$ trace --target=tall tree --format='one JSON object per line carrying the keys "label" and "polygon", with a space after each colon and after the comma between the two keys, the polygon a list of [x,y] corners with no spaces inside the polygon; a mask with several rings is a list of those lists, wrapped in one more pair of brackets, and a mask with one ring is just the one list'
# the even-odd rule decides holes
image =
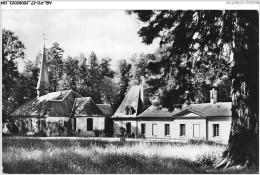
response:
{"label": "tall tree", "polygon": [[63,74],[61,79],[58,84],[58,90],[73,89],[71,90],[77,91],[77,83],[79,79],[79,73],[80,75],[79,66],[79,60],[76,58],[73,59],[72,57],[68,56],[66,60],[64,60],[63,65]]}
{"label": "tall tree", "polygon": [[[104,58],[100,61],[94,52],[91,52],[91,53],[88,59],[82,54],[81,53],[78,59],[77,57],[78,62],[77,81],[77,92],[83,96],[90,96],[97,103],[109,103],[113,105],[114,105],[114,93],[116,90],[116,86],[114,81],[113,80],[114,75],[114,71],[111,70],[110,66],[111,59],[109,58]],[[113,90],[109,90],[108,86],[109,87],[113,88]]]}
{"label": "tall tree", "polygon": [[24,71],[19,73],[19,77],[18,81],[21,87],[22,94],[21,92],[22,100],[20,103],[21,104],[27,100],[33,98],[37,96],[37,92],[35,89],[37,86],[38,78],[40,70],[37,66],[36,62],[31,61],[29,60],[25,60],[25,66]]}
{"label": "tall tree", "polygon": [[55,42],[50,49],[47,50],[47,61],[49,72],[50,86],[50,90],[54,92],[57,91],[58,83],[62,76],[63,66],[63,60],[62,62],[63,54],[64,51],[57,42]]}
{"label": "tall tree", "polygon": [[223,160],[217,167],[248,162],[258,165],[259,159],[259,128],[259,102],[258,97],[259,85],[259,76],[258,72],[259,68],[259,15],[257,11],[232,11],[228,10],[224,11],[203,11],[199,10],[189,11],[150,11],[131,11],[138,16],[139,20],[143,21],[146,25],[139,30],[139,34],[143,39],[144,43],[151,44],[155,38],[160,38],[160,43],[161,47],[165,47],[167,51],[167,55],[161,62],[163,65],[165,72],[164,76],[166,80],[173,80],[177,83],[180,80],[185,83],[174,84],[172,85],[180,87],[183,91],[193,85],[189,80],[194,77],[200,68],[209,66],[211,70],[215,69],[220,71],[228,67],[230,71],[229,76],[232,82],[232,88],[231,92],[232,100],[232,122],[228,146],[223,155]]}
{"label": "tall tree", "polygon": [[17,59],[21,58],[22,60],[24,57],[24,51],[25,47],[21,40],[20,41],[18,36],[15,36],[14,32],[10,31],[11,30],[2,29],[2,99],[3,105],[2,112],[3,110],[3,115],[7,115],[18,105],[15,101],[14,95],[15,91],[15,88],[17,84],[16,82],[19,76],[19,74],[17,68]]}
{"label": "tall tree", "polygon": [[91,92],[90,96],[92,97],[95,102],[100,103],[101,103],[101,95],[99,85],[101,79],[102,79],[101,75],[101,71],[99,65],[99,61],[95,53],[93,52],[92,51],[89,57],[90,67],[88,71],[89,73],[89,77]]}
{"label": "tall tree", "polygon": [[117,109],[123,100],[125,96],[125,92],[126,94],[128,87],[129,89],[129,85],[131,77],[130,72],[131,74],[131,63],[128,63],[125,59],[118,61],[118,67],[117,74],[119,78],[118,82],[119,90],[117,95],[117,99],[115,105],[115,109]]}

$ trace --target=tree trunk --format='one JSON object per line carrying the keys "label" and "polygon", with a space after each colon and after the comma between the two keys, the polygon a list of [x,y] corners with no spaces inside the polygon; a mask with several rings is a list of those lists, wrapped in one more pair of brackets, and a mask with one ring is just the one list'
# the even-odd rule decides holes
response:
{"label": "tree trunk", "polygon": [[[251,49],[249,51],[243,52],[243,51],[234,53],[241,57],[235,63],[233,69],[232,67],[233,72],[232,89],[231,93],[232,95],[232,121],[230,135],[229,139],[228,146],[223,155],[225,160],[216,167],[231,166],[234,164],[240,164],[248,166],[248,164],[253,164],[258,166],[259,160],[259,94],[259,66],[258,68],[259,62],[258,58],[259,54],[259,50]],[[242,64],[242,57],[245,61]]]}
{"label": "tree trunk", "polygon": [[[244,164],[248,165],[248,163],[253,164],[258,166],[259,160],[259,108],[259,103],[258,82],[259,84],[258,76],[258,60],[252,65],[248,64],[247,70],[245,74],[236,74],[232,81],[232,121],[230,135],[228,144],[227,148],[223,154],[224,159],[216,168],[232,166],[234,164]],[[254,70],[255,71],[250,71],[249,67]]]}
{"label": "tree trunk", "polygon": [[258,123],[257,115],[252,113],[252,111],[248,105],[246,105],[244,101],[236,102],[239,104],[234,104],[234,102],[239,101],[238,99],[242,96],[247,94],[242,94],[238,95],[233,93],[233,98],[237,100],[233,101],[232,112],[232,122],[229,141],[228,146],[226,150],[223,155],[225,158],[224,164],[222,166],[226,165],[226,167],[230,166],[234,164],[243,164],[248,161],[253,164],[258,165],[259,154]]}
{"label": "tree trunk", "polygon": [[[243,16],[249,23],[249,27],[245,27],[244,30],[247,34],[246,36],[241,35],[240,31],[234,35],[235,43],[235,47],[233,48],[234,58],[234,62],[231,73],[232,81],[232,89],[231,93],[232,97],[232,122],[228,146],[223,155],[224,159],[217,167],[230,166],[233,164],[243,164],[247,166],[251,164],[258,166],[259,160],[259,16],[257,11],[248,12],[238,11],[239,17]],[[244,22],[242,19],[240,24],[242,27]]]}

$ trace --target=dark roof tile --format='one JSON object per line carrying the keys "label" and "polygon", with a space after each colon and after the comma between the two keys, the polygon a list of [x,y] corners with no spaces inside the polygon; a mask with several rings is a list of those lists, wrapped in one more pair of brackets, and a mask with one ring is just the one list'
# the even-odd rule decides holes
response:
{"label": "dark roof tile", "polygon": [[68,90],[64,91],[52,92],[38,98],[34,98],[28,101],[19,107],[10,114],[12,118],[33,117],[44,117],[48,116],[55,117],[69,117],[73,106],[74,100],[76,98],[81,97],[80,95],[75,92],[71,90]]}
{"label": "dark roof tile", "polygon": [[95,103],[92,99],[91,97],[83,97],[81,98],[76,98],[73,109],[74,111],[74,116],[77,117],[96,116],[104,116],[103,112],[100,109]]}
{"label": "dark roof tile", "polygon": [[113,108],[109,105],[107,104],[97,104],[98,108],[106,115],[108,116],[112,116],[114,112]]}

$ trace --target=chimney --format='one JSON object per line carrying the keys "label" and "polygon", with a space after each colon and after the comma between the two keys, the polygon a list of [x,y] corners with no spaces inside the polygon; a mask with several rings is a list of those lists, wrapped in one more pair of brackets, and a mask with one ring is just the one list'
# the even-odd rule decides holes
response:
{"label": "chimney", "polygon": [[150,105],[150,103],[147,91],[148,87],[148,85],[147,85],[144,77],[142,76],[141,78],[142,82],[140,86],[141,86],[141,90],[140,95],[143,105],[144,108],[145,106]]}
{"label": "chimney", "polygon": [[214,104],[217,103],[217,91],[213,88],[210,92],[210,103]]}
{"label": "chimney", "polygon": [[191,103],[191,94],[190,96],[191,92],[190,94],[189,90],[186,90],[184,93],[184,97],[185,101],[184,104],[186,105],[190,105]]}
{"label": "chimney", "polygon": [[49,82],[47,66],[46,58],[45,47],[45,43],[44,45],[43,52],[43,56],[41,64],[39,77],[37,85],[37,97],[39,97],[48,93],[49,92],[49,88],[50,84]]}

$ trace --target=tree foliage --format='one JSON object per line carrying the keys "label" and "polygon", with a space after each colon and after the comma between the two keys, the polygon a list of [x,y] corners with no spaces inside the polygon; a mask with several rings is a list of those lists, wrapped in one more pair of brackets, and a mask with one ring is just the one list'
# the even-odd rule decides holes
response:
{"label": "tree foliage", "polygon": [[63,72],[61,80],[58,83],[58,90],[65,90],[72,89],[73,91],[77,91],[78,87],[77,84],[79,76],[80,71],[79,70],[79,60],[75,59],[74,59],[70,56],[68,56],[66,60],[63,61]]}
{"label": "tree foliage", "polygon": [[18,105],[14,94],[16,93],[17,80],[19,76],[19,74],[17,68],[17,59],[23,59],[24,57],[24,51],[25,47],[21,40],[20,42],[19,36],[15,36],[15,35],[12,31],[4,29],[2,29],[2,86],[2,99],[3,105],[2,107],[3,115],[7,115],[8,114]]}
{"label": "tree foliage", "polygon": [[[197,82],[202,86],[208,76],[212,82],[228,77],[232,82],[232,88],[231,92],[232,100],[232,125],[228,147],[224,155],[225,159],[219,166],[225,165],[229,166],[234,163],[244,163],[247,161],[258,164],[258,134],[258,107],[259,103],[258,98],[258,81],[259,77],[258,73],[259,43],[259,15],[257,11],[232,11],[228,10],[222,11],[197,10],[191,11],[172,11],[168,10],[156,11],[148,10],[150,11],[133,11],[130,13],[135,13],[140,21],[144,22],[145,26],[139,30],[139,34],[142,38],[144,43],[151,44],[155,38],[160,38],[160,45],[163,49],[166,55],[155,63],[163,68],[162,75],[158,82],[165,81],[169,90],[177,90],[180,97],[187,89],[196,90]],[[206,77],[200,73],[206,72]]]}
{"label": "tree foliage", "polygon": [[[91,97],[97,103],[110,103],[113,107],[117,100],[118,87],[114,80],[114,72],[111,68],[111,58],[104,58],[99,61],[99,60],[93,51],[87,59],[84,54],[80,54],[80,56],[72,58],[69,55],[64,61],[63,56],[64,51],[56,41],[52,46],[52,47],[46,50],[50,87],[51,91],[59,91],[71,89],[85,97]],[[8,116],[15,108],[23,104],[28,100],[37,96],[36,88],[39,74],[39,65],[41,64],[42,54],[40,51],[36,56],[36,61],[24,60],[24,70],[18,73],[16,60],[20,58],[24,58],[23,50],[25,49],[24,45],[14,33],[8,30],[3,29],[2,61],[3,75],[3,106],[2,111],[4,116]]]}
{"label": "tree foliage", "polygon": [[116,109],[117,109],[123,100],[127,91],[129,87],[130,80],[131,74],[131,69],[132,65],[124,59],[120,60],[119,59],[118,66],[117,74],[118,80],[118,86],[119,90],[116,96],[115,110]]}
{"label": "tree foliage", "polygon": [[40,70],[37,66],[36,62],[35,61],[25,60],[25,66],[24,71],[19,73],[19,77],[18,81],[21,87],[22,92],[21,95],[23,100],[19,103],[21,104],[28,100],[37,96],[37,91],[35,90],[37,85],[38,79],[39,74]]}
{"label": "tree foliage", "polygon": [[50,91],[56,92],[57,90],[59,79],[60,81],[62,76],[63,70],[63,54],[64,50],[60,47],[59,43],[55,42],[50,49],[47,49],[47,59],[48,71],[50,83]]}
{"label": "tree foliage", "polygon": [[63,67],[62,78],[58,82],[58,90],[71,89],[85,97],[90,97],[97,103],[110,103],[113,105],[115,100],[114,95],[116,88],[115,83],[113,79],[114,75],[114,71],[111,70],[110,66],[111,58],[104,58],[100,61],[94,52],[91,52],[88,60],[84,54],[80,54],[80,56],[72,58],[73,57],[68,56],[67,59],[63,60]]}

